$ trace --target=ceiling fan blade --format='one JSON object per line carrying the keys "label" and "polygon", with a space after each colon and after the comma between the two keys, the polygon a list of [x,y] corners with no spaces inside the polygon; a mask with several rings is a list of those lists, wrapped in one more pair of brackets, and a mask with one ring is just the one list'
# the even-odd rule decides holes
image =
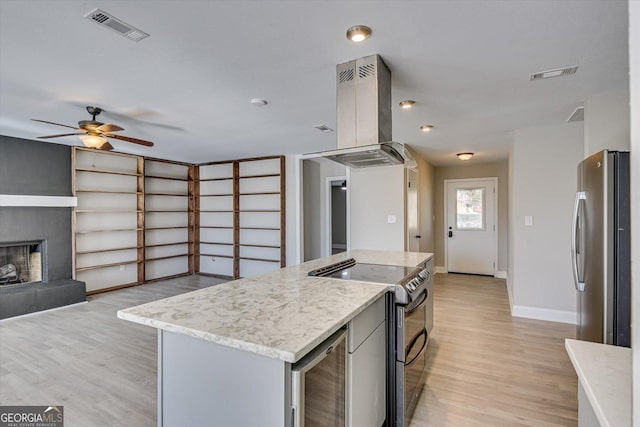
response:
{"label": "ceiling fan blade", "polygon": [[154,143],[149,141],[144,140],[125,136],[120,135],[108,134],[104,134],[101,136],[112,138],[129,142],[150,147],[154,146]]}
{"label": "ceiling fan blade", "polygon": [[81,129],[73,126],[72,126],[61,124],[53,122],[36,119],[30,119],[33,121],[45,123],[55,125],[69,128],[79,130]]}
{"label": "ceiling fan blade", "polygon": [[68,136],[79,135],[83,135],[87,132],[79,132],[81,133],[77,133],[59,134],[54,135],[40,136],[36,138],[43,139],[54,138]]}
{"label": "ceiling fan blade", "polygon": [[95,128],[99,131],[104,132],[115,132],[124,130],[123,128],[114,124],[108,123],[107,123]]}
{"label": "ceiling fan blade", "polygon": [[108,142],[106,142],[101,146],[100,145],[99,150],[108,151],[113,150],[114,147]]}

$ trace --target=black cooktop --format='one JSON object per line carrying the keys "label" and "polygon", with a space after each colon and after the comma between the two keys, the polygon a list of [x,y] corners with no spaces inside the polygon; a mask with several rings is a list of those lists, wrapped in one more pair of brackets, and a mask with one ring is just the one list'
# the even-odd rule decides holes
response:
{"label": "black cooktop", "polygon": [[323,277],[328,277],[348,280],[363,281],[390,284],[394,284],[398,283],[415,269],[415,267],[396,266],[375,264],[358,263],[346,268],[332,272]]}

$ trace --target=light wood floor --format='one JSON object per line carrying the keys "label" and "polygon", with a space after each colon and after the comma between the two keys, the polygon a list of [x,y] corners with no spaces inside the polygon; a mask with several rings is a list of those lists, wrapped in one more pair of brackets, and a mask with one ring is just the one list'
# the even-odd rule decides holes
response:
{"label": "light wood floor", "polygon": [[[563,338],[574,336],[574,327],[562,324],[511,318],[504,280],[484,277],[437,274],[435,290],[435,328],[429,348],[428,378],[411,426],[576,426],[577,411],[576,392],[577,380],[563,346]],[[0,322],[0,405],[64,405],[66,426],[114,426],[152,427],[156,425],[156,329],[116,319],[116,310],[219,283],[219,279],[191,276],[102,294],[90,298],[90,302],[58,310]]]}
{"label": "light wood floor", "polygon": [[511,317],[505,281],[488,277],[453,274],[437,274],[435,278],[435,324],[428,350],[428,377],[410,427],[445,426],[577,426],[577,378],[564,348],[564,338],[575,338],[575,326],[564,324]]}

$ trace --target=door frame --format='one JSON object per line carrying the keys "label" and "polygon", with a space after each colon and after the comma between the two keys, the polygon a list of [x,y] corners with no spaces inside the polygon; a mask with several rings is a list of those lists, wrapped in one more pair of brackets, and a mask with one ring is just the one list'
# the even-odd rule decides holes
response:
{"label": "door frame", "polygon": [[346,197],[347,201],[346,206],[346,223],[347,227],[346,238],[346,246],[345,251],[349,246],[349,235],[348,231],[349,215],[349,183],[346,175],[342,176],[334,176],[326,177],[325,190],[325,228],[326,226],[325,235],[325,252],[324,256],[332,256],[332,182],[337,181],[347,181]]}
{"label": "door frame", "polygon": [[498,217],[498,197],[499,193],[498,188],[498,177],[482,177],[479,178],[444,179],[443,199],[444,211],[443,230],[444,248],[444,268],[446,273],[448,273],[448,239],[447,235],[448,215],[448,194],[447,187],[449,183],[469,181],[488,181],[493,182],[494,188],[494,232],[493,275],[495,278],[498,270],[498,232],[499,228]]}

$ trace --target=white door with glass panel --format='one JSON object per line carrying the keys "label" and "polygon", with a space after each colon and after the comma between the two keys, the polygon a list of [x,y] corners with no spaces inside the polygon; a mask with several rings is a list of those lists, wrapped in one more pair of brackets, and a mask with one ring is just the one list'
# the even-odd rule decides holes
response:
{"label": "white door with glass panel", "polygon": [[467,180],[445,180],[445,230],[446,266],[448,272],[488,275],[495,275],[496,247],[496,194],[497,178],[492,178]]}

